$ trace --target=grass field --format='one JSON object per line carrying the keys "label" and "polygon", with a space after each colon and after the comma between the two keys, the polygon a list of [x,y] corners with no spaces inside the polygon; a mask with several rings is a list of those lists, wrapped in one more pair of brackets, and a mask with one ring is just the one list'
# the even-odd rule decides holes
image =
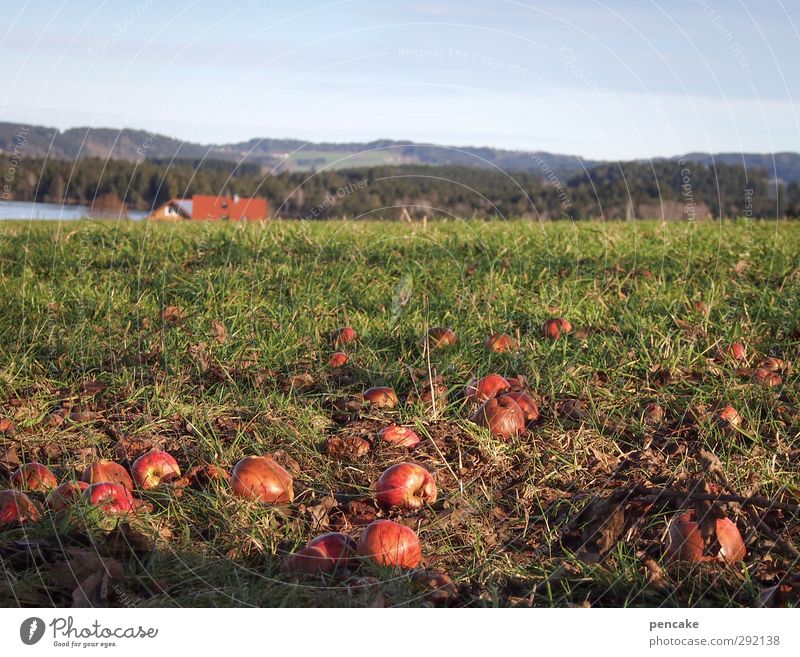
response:
{"label": "grass field", "polygon": [[[184,470],[210,463],[229,470],[244,455],[271,453],[295,473],[295,503],[274,508],[232,497],[224,480],[142,494],[153,509],[119,525],[82,506],[23,526],[0,529],[0,605],[235,605],[670,606],[751,606],[765,588],[797,573],[800,434],[800,390],[793,364],[800,345],[800,224],[744,221],[725,223],[548,224],[459,222],[412,224],[289,221],[239,227],[227,224],[0,223],[0,418],[0,489],[21,461],[42,460],[62,479],[74,478],[96,457],[125,461],[158,444],[172,453]],[[284,557],[324,530],[342,527],[354,537],[376,513],[369,489],[386,466],[409,459],[437,470],[439,500],[402,520],[420,533],[426,568],[447,571],[455,586],[433,597],[423,578],[368,565],[331,576],[300,578],[280,572]],[[758,495],[782,504],[715,502],[712,510],[731,517],[746,540],[748,557],[738,565],[674,563],[664,558],[665,526],[684,503],[681,494],[704,489],[734,495]],[[524,374],[542,415],[522,436],[503,442],[470,422],[471,411],[457,394],[473,376]],[[403,402],[430,372],[441,376],[449,391],[449,405],[400,404],[394,411],[375,411],[358,405],[360,392],[373,385],[392,385]],[[373,436],[392,421],[413,427],[424,439],[413,452],[375,441],[367,454],[337,457],[326,450],[331,437]],[[343,370],[330,369],[328,332],[349,323],[360,335]],[[452,327],[459,343],[424,355],[419,337],[436,324]],[[540,337],[542,322],[557,314],[572,321],[573,334],[551,342]],[[482,344],[496,330],[517,336],[520,348],[505,354],[489,353]],[[752,370],[767,356],[783,383],[770,388],[753,381]],[[737,339],[747,347],[747,362],[719,361],[716,352]],[[716,417],[719,402],[735,406],[743,420],[738,428]]]}

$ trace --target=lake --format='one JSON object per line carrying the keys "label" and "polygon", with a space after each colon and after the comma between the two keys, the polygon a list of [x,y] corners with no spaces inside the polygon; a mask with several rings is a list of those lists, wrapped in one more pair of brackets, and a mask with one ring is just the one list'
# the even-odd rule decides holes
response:
{"label": "lake", "polygon": [[[12,219],[31,220],[74,220],[90,217],[89,207],[85,205],[78,205],[46,203],[39,203],[8,201],[0,201],[0,220]],[[147,216],[147,212],[129,210],[127,214],[128,218],[134,220],[140,220]],[[112,215],[104,218],[116,219],[118,215]],[[93,218],[98,218],[96,214]]]}

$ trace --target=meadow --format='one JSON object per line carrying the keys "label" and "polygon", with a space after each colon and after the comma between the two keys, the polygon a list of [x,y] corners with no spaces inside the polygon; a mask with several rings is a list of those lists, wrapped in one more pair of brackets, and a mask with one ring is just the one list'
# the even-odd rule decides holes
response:
{"label": "meadow", "polygon": [[[107,457],[125,465],[154,446],[170,452],[189,476],[183,485],[136,492],[148,506],[132,517],[108,518],[83,505],[20,526],[0,527],[1,605],[220,606],[737,606],[796,604],[800,551],[800,389],[795,368],[800,346],[800,223],[771,221],[570,223],[455,221],[419,223],[279,221],[255,225],[112,222],[0,222],[0,489],[22,462],[45,462],[61,480],[74,479],[90,461]],[[388,515],[373,504],[372,486],[385,468],[409,460],[436,472],[439,499],[416,512],[390,515],[419,533],[426,570],[400,571],[364,563],[326,575],[301,576],[281,570],[287,556],[324,531],[340,530],[357,537],[366,523]],[[515,377],[539,404],[539,417],[517,436],[501,440],[469,420],[474,410],[462,393],[469,380],[491,373]],[[704,562],[688,563],[666,558],[667,523],[688,508],[731,519],[747,545],[744,560],[726,562],[714,537],[706,538]],[[232,496],[225,474],[245,455],[270,454],[295,476],[292,504],[266,505]],[[351,325],[358,335],[342,368],[330,367],[332,330]],[[412,428],[423,440],[413,449],[391,446],[376,436],[392,422]],[[360,396],[371,386],[391,386],[402,402],[394,409],[372,409]],[[433,326],[449,326],[459,338],[453,346],[424,350],[420,340]],[[542,336],[542,323],[556,315],[568,319],[574,330],[553,341]],[[496,331],[511,335],[519,346],[501,354],[486,349],[485,342]],[[431,378],[444,394],[432,405],[414,399]],[[743,360],[732,359],[727,348],[736,341],[746,348]],[[738,421],[720,414],[728,404],[738,412]]]}

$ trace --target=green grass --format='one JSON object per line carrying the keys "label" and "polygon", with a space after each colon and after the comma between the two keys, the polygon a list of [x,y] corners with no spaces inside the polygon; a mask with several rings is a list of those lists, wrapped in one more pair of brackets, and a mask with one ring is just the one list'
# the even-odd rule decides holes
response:
{"label": "green grass", "polygon": [[[347,502],[370,499],[370,486],[387,466],[409,458],[437,469],[440,500],[419,514],[404,516],[422,539],[426,567],[446,569],[458,589],[451,605],[749,606],[761,590],[797,567],[738,506],[726,510],[747,535],[748,557],[742,566],[703,565],[690,570],[664,560],[662,534],[677,504],[640,500],[626,509],[629,526],[598,561],[580,548],[587,536],[576,515],[591,501],[633,483],[684,490],[703,469],[696,456],[702,447],[718,455],[733,489],[796,503],[800,491],[798,377],[786,367],[781,386],[765,389],[729,363],[714,363],[717,347],[738,338],[747,345],[751,368],[766,354],[797,361],[800,320],[800,224],[767,222],[568,224],[452,222],[418,225],[384,222],[285,222],[245,226],[225,224],[0,223],[0,414],[15,424],[0,440],[0,489],[18,459],[46,461],[61,479],[77,477],[86,463],[100,456],[114,458],[118,438],[147,440],[170,449],[185,469],[210,462],[229,469],[244,455],[278,451],[298,464],[293,505],[269,508],[235,499],[224,484],[144,495],[153,512],[116,530],[86,509],[0,532],[0,605],[70,605],[75,587],[91,588],[92,553],[115,560],[112,592],[94,601],[116,605],[426,605],[425,592],[409,575],[369,567],[327,579],[293,579],[279,570],[284,556],[317,534],[312,515],[327,495],[339,503],[332,517],[354,519]],[[474,374],[524,374],[541,402],[542,417],[529,432],[504,444],[469,422],[470,413],[456,398],[434,418],[424,407],[401,404],[396,411],[368,412],[344,425],[332,421],[332,402],[375,385],[391,385],[402,398],[415,388],[411,373],[432,368],[455,394]],[[329,437],[375,432],[392,420],[414,426],[425,439],[413,454],[376,444],[367,455],[342,462],[325,453]],[[361,336],[344,373],[329,370],[327,332],[347,323]],[[727,432],[699,416],[696,406],[723,401],[737,407],[744,421],[740,432]],[[787,512],[754,508],[776,535],[800,550],[797,517]],[[451,326],[459,344],[424,357],[419,337],[433,325]],[[567,317],[577,330],[567,338],[550,343],[539,337],[541,323],[553,314]],[[510,354],[487,354],[482,344],[494,330],[515,334],[521,347]],[[562,416],[558,404],[569,397],[583,400],[587,415],[578,423]],[[667,411],[661,423],[644,422],[643,409],[655,401]],[[170,305],[183,310],[176,322],[161,319]],[[291,386],[297,374],[311,375],[308,389]],[[216,340],[212,320],[224,325],[228,337]],[[89,380],[105,384],[100,391],[80,387]]]}

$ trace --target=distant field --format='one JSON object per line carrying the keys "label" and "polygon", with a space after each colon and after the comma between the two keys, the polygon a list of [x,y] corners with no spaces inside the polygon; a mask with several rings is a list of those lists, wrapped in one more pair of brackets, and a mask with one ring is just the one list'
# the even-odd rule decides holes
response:
{"label": "distant field", "polygon": [[[140,494],[153,509],[116,528],[84,507],[0,532],[0,605],[70,605],[76,600],[115,606],[218,605],[689,606],[751,606],[762,591],[796,570],[800,538],[800,389],[795,364],[800,354],[800,223],[744,221],[720,223],[506,223],[276,222],[259,225],[87,222],[0,223],[0,419],[0,488],[8,488],[8,476],[23,460],[47,462],[61,480],[77,477],[88,462],[100,457],[126,461],[155,445],[170,450],[185,471],[208,463],[230,470],[243,455],[272,453],[295,474],[295,502],[272,508],[234,498],[224,481]],[[299,579],[280,570],[286,556],[323,531],[338,528],[356,537],[375,513],[370,487],[387,466],[409,459],[438,471],[439,500],[421,511],[401,515],[421,538],[426,568],[446,570],[455,587],[433,603],[421,578],[364,564],[350,572]],[[713,510],[734,520],[747,545],[745,563],[680,565],[663,557],[666,526],[682,504],[681,494],[705,488],[732,496],[759,495],[782,505],[726,503]],[[525,376],[542,414],[525,433],[506,442],[471,423],[472,410],[458,395],[470,378],[491,373]],[[328,454],[330,438],[370,438],[393,421],[414,428],[424,441],[411,452],[375,440],[366,455]],[[343,370],[331,370],[328,332],[349,323],[360,335]],[[430,372],[441,376],[450,402],[433,409],[404,401]],[[393,386],[402,402],[394,411],[357,410],[360,392],[375,385]],[[451,326],[459,342],[425,356],[419,342],[427,327]],[[573,323],[573,334],[551,342],[540,336],[543,321],[558,314]],[[484,341],[497,330],[514,335],[520,348],[504,354],[486,352]],[[746,362],[715,361],[719,349],[740,340],[748,350]],[[755,367],[765,365],[782,379],[774,388],[753,381]],[[742,419],[738,427],[719,419],[720,401],[735,407]]]}

